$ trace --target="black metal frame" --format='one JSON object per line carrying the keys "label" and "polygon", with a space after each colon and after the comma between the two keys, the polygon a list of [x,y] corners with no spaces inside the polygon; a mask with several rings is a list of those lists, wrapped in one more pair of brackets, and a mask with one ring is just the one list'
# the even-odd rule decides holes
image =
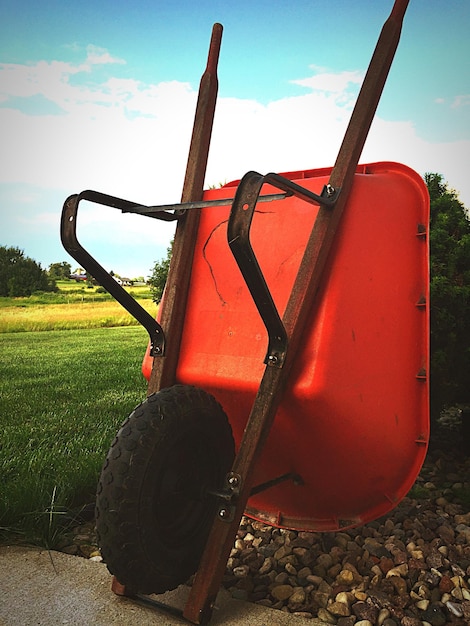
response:
{"label": "black metal frame", "polygon": [[61,240],[66,251],[90,274],[138,321],[146,328],[150,338],[150,352],[152,356],[163,356],[165,351],[165,338],[163,330],[159,323],[96,261],[81,245],[77,238],[76,231],[78,208],[81,200],[87,200],[120,209],[122,204],[129,207],[132,203],[92,191],[85,191],[81,193],[69,196],[64,204],[61,219]]}
{"label": "black metal frame", "polygon": [[270,184],[286,192],[286,196],[294,195],[307,202],[323,206],[327,208],[333,208],[339,196],[339,191],[326,185],[320,196],[277,174],[271,173],[264,176],[251,170],[242,179],[237,189],[230,214],[227,231],[228,243],[265,326],[269,337],[268,349],[264,364],[279,368],[283,366],[287,350],[288,340],[287,333],[271,294],[250,242],[250,231],[253,218],[263,185]]}
{"label": "black metal frame", "polygon": [[[333,207],[339,193],[326,186],[320,196],[277,174],[271,173],[264,176],[251,170],[240,181],[234,198],[226,198],[207,201],[154,206],[147,206],[92,190],[86,190],[68,197],[64,204],[61,219],[61,240],[66,251],[141,324],[145,327],[149,335],[151,356],[164,356],[166,338],[162,327],[80,244],[76,235],[78,210],[81,201],[86,201],[118,209],[125,213],[133,213],[166,221],[175,221],[188,210],[232,204],[228,225],[228,242],[237,263],[268,333],[268,350],[265,360],[266,364],[282,368],[287,349],[287,334],[255,255],[250,242],[250,229],[257,203],[278,200],[294,195],[310,203]],[[260,195],[264,183],[274,185],[285,193]]]}

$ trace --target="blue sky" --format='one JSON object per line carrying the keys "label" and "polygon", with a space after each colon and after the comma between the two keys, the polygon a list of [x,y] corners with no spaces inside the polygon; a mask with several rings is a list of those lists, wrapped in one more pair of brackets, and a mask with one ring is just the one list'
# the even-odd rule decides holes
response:
{"label": "blue sky", "polygon": [[[304,0],[277,2],[262,0],[231,2],[141,1],[24,2],[0,1],[0,245],[18,246],[44,266],[65,260],[77,266],[62,248],[59,237],[60,210],[67,195],[90,188],[144,203],[176,202],[180,199],[199,80],[205,66],[212,23],[221,22],[224,28],[219,66],[219,96],[205,186],[236,179],[252,168],[264,172],[324,167],[333,164],[361,82],[383,24],[393,4],[392,0]],[[470,153],[470,3],[466,0],[410,0],[400,43],[361,161],[394,160],[407,164],[423,175],[427,170],[440,172],[470,208],[470,177],[466,171]],[[131,277],[147,274],[155,261],[164,256],[173,228],[147,218],[124,216],[116,211],[85,207],[79,218],[80,239],[107,269]]]}

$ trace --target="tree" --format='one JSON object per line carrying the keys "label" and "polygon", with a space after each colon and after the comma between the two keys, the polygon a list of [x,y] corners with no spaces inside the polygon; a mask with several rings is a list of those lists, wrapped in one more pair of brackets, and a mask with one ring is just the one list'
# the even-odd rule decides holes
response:
{"label": "tree", "polygon": [[46,270],[42,269],[40,264],[30,258],[25,256],[23,251],[18,248],[1,246],[0,249],[0,296],[13,297],[29,296],[36,291],[55,291],[56,287],[55,282],[48,277]]}
{"label": "tree", "polygon": [[48,274],[50,279],[55,280],[62,280],[69,279],[71,272],[71,264],[64,261],[63,262],[59,262],[51,264],[48,269]]}
{"label": "tree", "polygon": [[148,281],[151,288],[153,299],[156,303],[160,302],[162,297],[167,278],[172,253],[173,241],[167,249],[167,257],[155,263],[152,273]]}
{"label": "tree", "polygon": [[426,173],[424,178],[429,191],[431,212],[430,223],[430,305],[431,327],[431,411],[434,418],[438,416],[443,407],[459,403],[468,403],[470,399],[469,383],[470,361],[470,221],[464,205],[459,200],[455,191],[450,189],[439,173]]}

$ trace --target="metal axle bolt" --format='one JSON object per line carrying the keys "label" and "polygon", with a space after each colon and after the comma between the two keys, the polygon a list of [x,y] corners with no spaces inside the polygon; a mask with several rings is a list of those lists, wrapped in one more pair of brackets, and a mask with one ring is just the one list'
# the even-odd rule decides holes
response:
{"label": "metal axle bolt", "polygon": [[227,519],[229,516],[229,512],[227,509],[223,508],[221,508],[218,514],[221,519]]}
{"label": "metal axle bolt", "polygon": [[239,483],[239,480],[237,476],[233,476],[233,475],[229,477],[227,483],[232,487],[237,487]]}

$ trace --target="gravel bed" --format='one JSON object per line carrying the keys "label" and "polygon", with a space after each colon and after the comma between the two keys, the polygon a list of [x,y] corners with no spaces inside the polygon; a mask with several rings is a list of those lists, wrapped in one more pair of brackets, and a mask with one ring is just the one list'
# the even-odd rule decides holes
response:
{"label": "gravel bed", "polygon": [[[470,457],[464,453],[461,433],[454,415],[435,431],[424,466],[410,494],[387,516],[356,529],[332,533],[309,533],[278,529],[244,518],[229,559],[223,585],[237,598],[340,626],[468,626],[470,622]],[[93,521],[76,528],[59,550],[101,561],[94,532]]]}

